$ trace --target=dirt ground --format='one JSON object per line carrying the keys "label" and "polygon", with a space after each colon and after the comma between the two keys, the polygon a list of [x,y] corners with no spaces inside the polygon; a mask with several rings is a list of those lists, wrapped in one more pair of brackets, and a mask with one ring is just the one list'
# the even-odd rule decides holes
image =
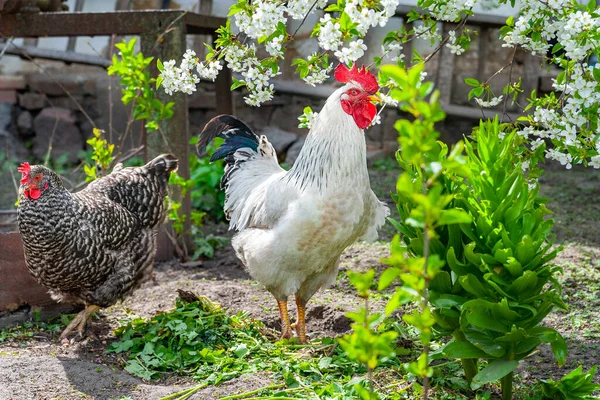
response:
{"label": "dirt ground", "polygon": [[[174,262],[156,265],[154,280],[146,283],[122,303],[100,312],[91,330],[97,337],[74,343],[59,342],[56,336],[41,334],[26,341],[0,343],[0,400],[57,400],[94,399],[109,400],[156,399],[181,390],[193,384],[175,377],[159,383],[145,382],[123,371],[120,356],[104,354],[104,349],[114,338],[112,332],[123,318],[133,315],[148,317],[158,312],[172,308],[178,289],[193,291],[221,304],[232,312],[244,311],[275,329],[279,328],[276,303],[270,295],[248,276],[230,246],[218,251],[213,259],[187,266]],[[600,205],[600,171],[578,169],[568,171],[552,165],[542,179],[542,194],[552,200],[548,207],[555,211],[557,243],[566,246],[556,262],[566,270],[560,279],[564,286],[564,298],[570,307],[569,311],[552,313],[544,323],[559,330],[567,340],[570,354],[566,366],[559,370],[548,347],[540,347],[540,351],[519,367],[519,379],[525,385],[539,378],[560,377],[581,363],[585,370],[600,362]],[[390,252],[385,241],[372,244],[356,244],[344,252],[338,280],[332,287],[317,294],[308,305],[308,331],[312,337],[337,336],[348,331],[351,325],[344,312],[356,309],[360,301],[346,278],[346,270],[384,269],[379,260]],[[267,373],[240,377],[216,387],[206,388],[190,398],[207,400],[266,386],[271,382]],[[389,200],[389,188],[393,188],[398,171],[389,166],[379,165],[373,172],[373,185],[380,198]],[[388,241],[393,231],[388,225],[383,232],[382,239]],[[381,309],[384,300],[374,300],[373,309]],[[220,226],[217,233],[224,234],[225,227]],[[295,315],[295,306],[290,311]]]}

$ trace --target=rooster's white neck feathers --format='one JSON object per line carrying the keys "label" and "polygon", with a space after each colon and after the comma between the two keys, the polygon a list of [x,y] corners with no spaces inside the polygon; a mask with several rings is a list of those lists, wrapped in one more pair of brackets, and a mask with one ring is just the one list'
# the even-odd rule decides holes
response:
{"label": "rooster's white neck feathers", "polygon": [[326,102],[323,108],[314,121],[305,143],[293,167],[289,172],[288,177],[299,190],[314,189],[323,192],[340,185],[369,185],[366,161],[366,148],[364,132],[356,124],[352,116],[347,114],[341,107],[340,96],[356,84],[348,84],[333,93]]}

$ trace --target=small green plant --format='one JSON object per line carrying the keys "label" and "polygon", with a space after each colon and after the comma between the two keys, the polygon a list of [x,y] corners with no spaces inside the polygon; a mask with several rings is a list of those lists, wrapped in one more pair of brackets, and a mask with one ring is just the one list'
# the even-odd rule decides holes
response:
{"label": "small green plant", "polygon": [[95,162],[96,165],[84,164],[84,170],[86,177],[86,182],[91,182],[105,175],[114,159],[113,153],[115,146],[114,144],[109,144],[104,137],[104,131],[97,128],[93,128],[93,136],[85,142],[90,145],[92,150],[91,157],[90,155],[91,160]]}
{"label": "small green plant", "polygon": [[544,398],[554,400],[590,400],[599,398],[592,395],[600,389],[600,384],[594,384],[592,381],[596,373],[597,365],[594,365],[588,372],[584,373],[581,365],[558,381],[551,380],[542,380],[542,387]]}
{"label": "small green plant", "polygon": [[[407,363],[406,368],[409,373],[421,379],[423,384],[422,390],[424,399],[428,399],[429,379],[434,373],[429,364],[429,351],[435,319],[430,306],[430,287],[446,263],[431,247],[438,236],[438,229],[470,222],[472,218],[462,210],[449,206],[454,197],[444,192],[441,178],[444,173],[451,173],[457,176],[467,176],[468,172],[462,156],[462,146],[459,142],[448,155],[448,148],[437,140],[439,134],[433,125],[445,117],[438,100],[438,92],[432,92],[434,86],[429,82],[421,84],[420,78],[423,67],[418,65],[407,71],[397,66],[383,66],[380,73],[384,81],[393,80],[400,89],[393,89],[389,94],[401,104],[400,108],[414,117],[414,121],[400,120],[394,125],[399,134],[400,149],[397,153],[397,161],[404,170],[397,182],[397,193],[394,197],[403,218],[402,222],[391,221],[407,241],[405,231],[419,232],[414,241],[403,242],[398,235],[392,241],[390,258],[382,260],[391,266],[381,274],[378,289],[383,290],[399,277],[401,283],[387,305],[385,314],[390,315],[402,305],[410,301],[418,302],[419,307],[404,315],[403,320],[418,331],[424,350],[417,360]],[[419,242],[418,252],[408,247]],[[412,257],[406,257],[407,251]],[[411,204],[408,209],[404,204]]]}
{"label": "small green plant", "polygon": [[[219,181],[223,171],[223,162],[210,164],[207,157],[199,158],[193,156],[189,159],[191,176],[188,180],[175,173],[171,174],[169,182],[171,188],[170,192],[168,217],[171,222],[172,231],[169,235],[181,259],[186,259],[192,250],[194,259],[201,256],[213,257],[215,247],[223,243],[218,237],[205,238],[201,230],[205,216],[209,214],[218,220],[223,216],[222,207],[225,195],[219,190]],[[120,57],[113,56],[112,63],[108,70],[109,75],[119,75],[123,95],[121,101],[126,105],[132,103],[131,119],[144,120],[147,134],[156,134],[160,132],[159,122],[172,117],[174,102],[163,103],[158,98],[155,87],[157,83],[157,78],[151,78],[148,67],[154,58],[144,56],[141,52],[135,53],[135,38],[116,45]],[[110,150],[110,156],[114,148],[95,137],[91,144],[94,150],[92,158],[96,157],[102,161],[106,160],[106,150]],[[192,227],[186,230],[188,216],[180,211],[182,204],[180,200],[189,194],[191,195],[193,209],[189,216]],[[183,239],[183,235],[192,235],[193,249],[188,249]],[[96,168],[86,166],[86,174],[91,181]],[[120,153],[124,137],[128,134],[131,124],[128,124],[128,129],[119,140],[120,144],[117,149]],[[101,168],[107,168],[97,161]]]}
{"label": "small green plant", "polygon": [[353,332],[337,340],[350,359],[357,360],[366,366],[369,388],[365,388],[362,382],[356,384],[356,389],[361,399],[368,400],[379,398],[374,389],[373,376],[373,370],[383,361],[395,356],[395,341],[399,333],[391,330],[380,332],[379,329],[385,329],[385,325],[381,324],[385,317],[385,313],[372,313],[369,308],[369,299],[371,287],[374,283],[375,271],[372,269],[363,274],[351,271],[347,272],[350,281],[357,291],[359,296],[364,300],[364,306],[356,312],[347,313],[348,317],[355,322],[352,325]]}
{"label": "small green plant", "polygon": [[108,69],[108,75],[115,75],[119,76],[122,87],[122,102],[126,105],[134,101],[133,116],[136,120],[146,120],[145,127],[148,132],[154,131],[159,129],[158,125],[159,121],[171,118],[173,114],[173,110],[174,102],[163,103],[157,99],[155,87],[156,83],[156,78],[151,78],[148,68],[154,57],[145,57],[141,52],[135,53],[134,51],[136,39],[132,38],[128,43],[124,41],[115,45],[119,51],[120,58],[113,54],[112,64]]}

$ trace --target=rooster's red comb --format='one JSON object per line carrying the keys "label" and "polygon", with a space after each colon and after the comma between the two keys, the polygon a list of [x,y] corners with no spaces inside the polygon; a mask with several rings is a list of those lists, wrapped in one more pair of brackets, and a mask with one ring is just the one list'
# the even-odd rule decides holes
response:
{"label": "rooster's red comb", "polygon": [[363,65],[360,71],[355,63],[352,69],[348,69],[344,64],[340,63],[335,69],[334,74],[335,79],[341,83],[354,82],[358,84],[367,92],[373,94],[380,90],[377,81],[374,75],[367,70]]}

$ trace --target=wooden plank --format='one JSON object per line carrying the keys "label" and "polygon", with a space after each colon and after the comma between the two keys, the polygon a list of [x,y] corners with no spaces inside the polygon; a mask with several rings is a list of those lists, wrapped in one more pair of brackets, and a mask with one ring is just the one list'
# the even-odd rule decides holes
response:
{"label": "wooden plank", "polygon": [[[468,24],[484,26],[492,28],[497,28],[501,27],[505,25],[506,17],[494,15],[477,14],[468,18]],[[414,8],[418,13],[423,14],[423,13],[428,14],[428,12],[419,7],[401,4],[396,9],[395,16],[403,17],[407,15]]]}
{"label": "wooden plank", "polygon": [[[502,117],[502,111],[493,109],[484,109],[483,114],[480,108],[476,107],[455,105],[453,104],[442,103],[442,108],[446,113],[449,116],[461,117],[470,119],[477,120],[484,118],[493,118],[496,116]],[[512,113],[506,113],[507,116],[513,121],[524,114]]]}
{"label": "wooden plank", "polygon": [[113,34],[126,35],[138,35],[154,29],[164,31],[175,20],[182,20],[189,34],[211,34],[226,22],[225,18],[215,17],[177,10],[143,10],[139,11],[83,12],[60,12],[21,14],[10,14],[2,15],[2,24],[0,24],[0,34],[9,37],[42,37],[65,36],[109,36]]}
{"label": "wooden plank", "polygon": [[18,46],[8,45],[0,45],[0,53],[6,48],[6,54],[19,56],[24,59],[28,59],[28,57],[48,60],[63,61],[69,63],[76,63],[86,65],[92,65],[106,67],[112,64],[109,59],[95,55],[83,54],[70,51],[62,51],[44,48],[29,46]]}

